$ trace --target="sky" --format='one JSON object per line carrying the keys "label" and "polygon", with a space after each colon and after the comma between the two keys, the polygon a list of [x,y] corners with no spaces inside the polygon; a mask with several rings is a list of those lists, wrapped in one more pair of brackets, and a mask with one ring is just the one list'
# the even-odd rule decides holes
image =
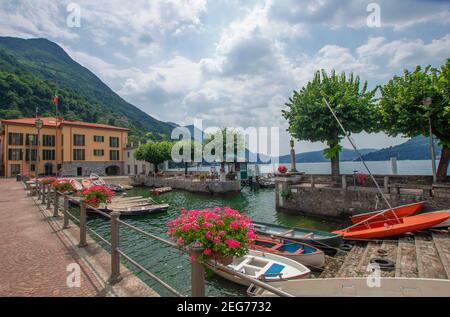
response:
{"label": "sky", "polygon": [[[63,47],[73,59],[88,68],[123,98],[159,120],[174,122],[183,125],[191,125],[194,119],[203,119],[203,126],[260,127],[281,127],[281,154],[288,153],[290,136],[285,131],[288,125],[280,113],[293,91],[302,88],[319,69],[353,72],[372,87],[385,83],[395,74],[401,75],[404,68],[412,69],[417,65],[441,66],[450,55],[450,1],[424,0],[370,1],[356,0],[160,0],[108,1],[2,0],[0,4],[0,35],[27,38],[43,37],[55,42]],[[406,139],[389,137],[382,133],[374,134],[361,133],[353,137],[360,148],[381,148],[402,143]],[[296,143],[297,153],[323,149],[326,145],[302,141]],[[343,140],[342,145],[349,147],[347,142]]]}

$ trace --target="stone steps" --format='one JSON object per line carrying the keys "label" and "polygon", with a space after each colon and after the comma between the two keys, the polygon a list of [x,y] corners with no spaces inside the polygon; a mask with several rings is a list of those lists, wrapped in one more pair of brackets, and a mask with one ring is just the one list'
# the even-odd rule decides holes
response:
{"label": "stone steps", "polygon": [[418,271],[419,278],[447,279],[447,274],[443,264],[441,260],[437,249],[433,240],[432,236],[426,233],[416,233],[415,237],[416,255]]}

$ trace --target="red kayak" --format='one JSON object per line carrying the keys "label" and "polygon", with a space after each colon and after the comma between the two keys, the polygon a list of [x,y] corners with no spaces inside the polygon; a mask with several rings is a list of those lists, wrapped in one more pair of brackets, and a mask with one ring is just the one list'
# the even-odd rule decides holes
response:
{"label": "red kayak", "polygon": [[399,235],[409,232],[424,230],[439,224],[450,218],[450,214],[446,212],[438,212],[434,213],[429,213],[397,219],[392,219],[370,223],[366,223],[341,230],[335,231],[333,233],[341,235],[345,239],[363,239],[380,238]]}
{"label": "red kayak", "polygon": [[[394,213],[390,210],[386,209],[384,214],[380,214],[380,215],[370,219],[369,218],[374,216],[379,213],[383,213],[383,210],[372,212],[365,213],[356,215],[351,217],[352,223],[356,224],[364,221],[368,219],[368,222],[373,222],[382,221],[388,219],[395,219]],[[393,208],[397,217],[400,218],[412,216],[420,212],[423,208],[425,202],[421,201],[423,202],[414,203],[406,205],[399,206]]]}

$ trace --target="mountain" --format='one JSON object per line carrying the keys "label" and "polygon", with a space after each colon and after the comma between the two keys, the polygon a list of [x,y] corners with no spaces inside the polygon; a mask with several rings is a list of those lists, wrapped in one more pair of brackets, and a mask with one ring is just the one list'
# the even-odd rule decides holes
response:
{"label": "mountain", "polygon": [[147,132],[151,132],[170,134],[175,124],[162,122],[152,117],[126,101],[119,96],[90,71],[73,60],[60,46],[46,39],[23,39],[8,37],[0,37],[0,117],[7,118],[34,116],[37,106],[41,115],[54,115],[55,107],[52,102],[52,96],[57,90],[59,98],[59,111],[66,119],[109,124],[130,128],[131,139],[141,137]]}
{"label": "mountain", "polygon": [[[399,160],[426,160],[431,159],[430,144],[429,137],[419,136],[411,139],[399,145],[386,148],[370,153],[363,155],[363,159],[367,161],[383,161],[388,160],[392,157],[395,157]],[[436,156],[439,157],[441,153],[441,149],[435,139],[435,148]]]}
{"label": "mountain", "polygon": [[[327,162],[329,162],[329,159],[325,158],[322,150],[320,151],[315,151],[296,154],[296,162],[301,163]],[[344,148],[340,153],[340,161],[353,161],[359,158],[357,154],[354,150]],[[290,155],[279,156],[279,162],[285,164],[291,162]],[[360,153],[363,155],[371,152],[378,151],[375,149],[359,149]]]}

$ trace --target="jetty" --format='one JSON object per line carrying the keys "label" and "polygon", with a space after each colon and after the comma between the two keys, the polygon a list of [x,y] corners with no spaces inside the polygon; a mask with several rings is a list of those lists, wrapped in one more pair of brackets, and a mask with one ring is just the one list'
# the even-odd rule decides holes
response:
{"label": "jetty", "polygon": [[397,238],[368,241],[355,241],[351,242],[351,250],[347,251],[339,250],[334,257],[327,256],[325,265],[323,271],[316,277],[323,278],[334,278],[367,277],[372,272],[369,268],[370,261],[377,258],[385,260],[388,264],[386,268],[381,270],[381,277],[412,278],[450,279],[450,236],[448,230],[438,230],[432,229],[432,230],[410,234]]}

